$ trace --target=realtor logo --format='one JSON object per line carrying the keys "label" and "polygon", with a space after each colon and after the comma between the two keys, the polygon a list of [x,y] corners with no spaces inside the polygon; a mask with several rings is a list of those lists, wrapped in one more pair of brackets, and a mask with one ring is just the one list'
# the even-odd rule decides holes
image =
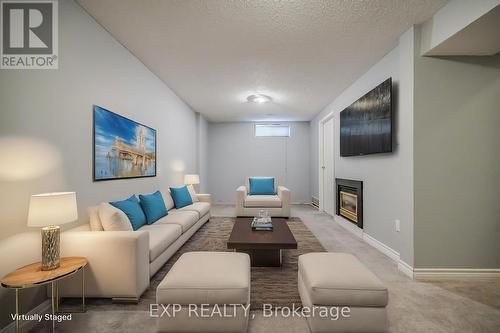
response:
{"label": "realtor logo", "polygon": [[0,0],[1,35],[1,56],[0,68],[5,69],[58,69],[58,21],[57,0],[36,1]]}

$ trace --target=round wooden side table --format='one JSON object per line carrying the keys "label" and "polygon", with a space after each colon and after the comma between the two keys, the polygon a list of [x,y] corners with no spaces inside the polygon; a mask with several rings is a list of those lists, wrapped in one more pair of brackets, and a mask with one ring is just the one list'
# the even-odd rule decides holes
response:
{"label": "round wooden side table", "polygon": [[52,331],[54,332],[56,323],[54,319],[55,314],[59,312],[58,281],[74,274],[80,271],[82,272],[82,308],[81,312],[85,312],[85,267],[88,263],[86,258],[82,257],[62,257],[60,260],[60,266],[52,270],[44,271],[41,268],[41,262],[34,263],[20,268],[4,276],[1,281],[1,285],[6,288],[15,289],[16,297],[16,332],[19,332],[19,293],[20,289],[35,287],[50,283],[51,285],[52,322]]}

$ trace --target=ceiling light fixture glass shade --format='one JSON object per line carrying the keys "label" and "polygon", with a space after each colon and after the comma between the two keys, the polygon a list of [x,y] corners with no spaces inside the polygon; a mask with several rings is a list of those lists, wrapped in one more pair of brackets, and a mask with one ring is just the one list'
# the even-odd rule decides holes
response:
{"label": "ceiling light fixture glass shade", "polygon": [[262,94],[252,94],[247,97],[247,101],[249,102],[256,103],[260,104],[270,102],[272,101],[272,98],[269,96]]}

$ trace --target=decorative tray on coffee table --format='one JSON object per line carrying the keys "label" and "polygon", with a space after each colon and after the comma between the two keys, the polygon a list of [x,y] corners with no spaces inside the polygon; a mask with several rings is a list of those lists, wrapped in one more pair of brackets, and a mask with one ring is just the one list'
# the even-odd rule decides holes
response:
{"label": "decorative tray on coffee table", "polygon": [[254,217],[254,218],[251,224],[251,227],[253,231],[272,231],[273,227],[271,217]]}

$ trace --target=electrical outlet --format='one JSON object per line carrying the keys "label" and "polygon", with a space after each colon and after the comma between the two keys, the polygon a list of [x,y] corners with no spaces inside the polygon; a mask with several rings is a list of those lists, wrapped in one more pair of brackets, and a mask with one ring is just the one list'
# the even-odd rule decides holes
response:
{"label": "electrical outlet", "polygon": [[400,232],[400,220],[396,219],[398,220],[395,220],[395,228],[396,232]]}

